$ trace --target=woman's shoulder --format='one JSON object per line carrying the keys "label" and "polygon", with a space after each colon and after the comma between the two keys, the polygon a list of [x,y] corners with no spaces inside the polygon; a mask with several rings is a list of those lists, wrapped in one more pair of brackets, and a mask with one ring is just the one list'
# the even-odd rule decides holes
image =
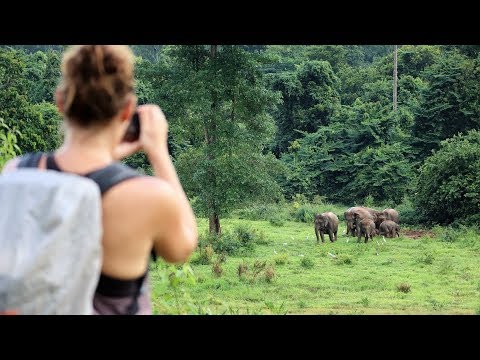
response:
{"label": "woman's shoulder", "polygon": [[15,157],[17,158],[10,159],[10,160],[6,162],[1,171],[2,174],[10,172],[15,170],[21,158],[19,157]]}
{"label": "woman's shoulder", "polygon": [[110,198],[118,198],[123,202],[139,203],[140,205],[145,206],[150,203],[169,202],[169,200],[175,192],[170,184],[161,178],[140,173],[136,170],[122,163],[116,163],[114,166],[116,170],[112,170],[110,181],[116,181],[112,178],[123,179],[109,192]]}

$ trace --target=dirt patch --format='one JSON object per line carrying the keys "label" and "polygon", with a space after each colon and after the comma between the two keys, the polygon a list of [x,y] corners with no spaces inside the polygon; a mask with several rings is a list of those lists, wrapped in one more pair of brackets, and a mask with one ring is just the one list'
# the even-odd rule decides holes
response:
{"label": "dirt patch", "polygon": [[408,237],[414,239],[418,239],[425,236],[434,237],[434,233],[432,231],[424,230],[402,230],[401,233],[402,236]]}

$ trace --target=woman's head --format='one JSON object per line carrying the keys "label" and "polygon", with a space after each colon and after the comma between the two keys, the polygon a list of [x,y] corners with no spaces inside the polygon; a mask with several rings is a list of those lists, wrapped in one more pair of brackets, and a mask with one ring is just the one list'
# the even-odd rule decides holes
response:
{"label": "woman's head", "polygon": [[132,51],[125,45],[81,45],[72,47],[64,54],[61,65],[62,79],[57,90],[57,101],[60,110],[66,117],[69,123],[83,128],[107,125],[114,118],[120,114],[124,120],[130,117],[135,104],[133,71],[134,65],[134,57]]}

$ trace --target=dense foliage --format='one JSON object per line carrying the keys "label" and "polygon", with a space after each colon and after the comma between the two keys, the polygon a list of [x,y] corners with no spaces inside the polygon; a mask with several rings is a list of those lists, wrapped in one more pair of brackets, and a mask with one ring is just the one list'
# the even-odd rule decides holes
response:
{"label": "dense foliage", "polygon": [[[301,46],[297,45],[245,46],[196,45],[192,46],[133,45],[137,57],[136,90],[140,104],[150,102],[160,104],[170,123],[169,148],[181,178],[198,214],[210,218],[210,230],[220,232],[219,218],[253,201],[268,203],[303,195],[308,201],[318,196],[332,202],[352,205],[367,200],[391,206],[413,202],[418,211],[433,221],[450,222],[470,216],[476,205],[474,196],[478,181],[475,172],[475,132],[440,145],[444,140],[480,127],[480,46],[403,45],[398,47],[398,110],[393,111],[393,46],[329,45]],[[60,118],[52,101],[59,75],[59,65],[64,45],[0,46],[0,115],[6,126],[23,134],[15,139],[21,152],[55,149],[62,140],[59,130]],[[130,164],[149,174],[151,170],[145,156],[140,154],[126,160]],[[453,168],[460,172],[455,180],[449,177]]]}
{"label": "dense foliage", "polygon": [[464,135],[457,135],[442,142],[439,149],[427,159],[420,169],[417,191],[415,198],[419,207],[428,219],[445,224],[451,223],[455,220],[463,219],[469,223],[480,223],[480,131],[473,130]]}

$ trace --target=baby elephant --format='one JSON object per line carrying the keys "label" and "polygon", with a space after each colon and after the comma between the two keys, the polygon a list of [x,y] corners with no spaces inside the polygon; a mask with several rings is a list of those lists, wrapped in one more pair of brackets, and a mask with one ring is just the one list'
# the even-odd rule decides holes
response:
{"label": "baby elephant", "polygon": [[399,237],[400,226],[398,224],[391,220],[384,220],[380,225],[379,230],[379,234],[387,237],[388,238],[394,238],[396,234]]}
{"label": "baby elephant", "polygon": [[337,236],[339,221],[337,215],[331,212],[327,212],[320,214],[316,214],[314,224],[316,237],[317,239],[317,243],[319,243],[319,232],[323,244],[324,241],[324,233],[328,233],[330,241],[332,242],[337,240]]}
{"label": "baby elephant", "polygon": [[367,243],[369,238],[370,239],[374,239],[373,238],[377,233],[376,226],[375,228],[375,223],[372,219],[366,218],[361,219],[358,215],[359,214],[355,214],[355,221],[358,238],[357,242],[361,242],[361,237],[364,236],[365,238],[365,243]]}

